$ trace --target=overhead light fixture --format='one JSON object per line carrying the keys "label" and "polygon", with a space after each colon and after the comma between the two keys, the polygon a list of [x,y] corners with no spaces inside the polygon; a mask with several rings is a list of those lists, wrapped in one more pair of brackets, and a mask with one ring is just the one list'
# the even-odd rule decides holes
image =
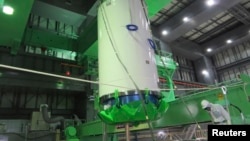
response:
{"label": "overhead light fixture", "polygon": [[168,31],[167,30],[163,30],[162,33],[162,35],[166,36],[168,33]]}
{"label": "overhead light fixture", "polygon": [[211,6],[215,5],[215,0],[206,0],[206,4],[207,6]]}
{"label": "overhead light fixture", "polygon": [[3,13],[7,14],[8,15],[12,15],[14,13],[14,9],[10,6],[5,5],[4,7],[3,5]]}
{"label": "overhead light fixture", "polygon": [[205,51],[210,52],[213,50],[211,48],[206,48],[208,49]]}
{"label": "overhead light fixture", "polygon": [[159,139],[164,140],[166,139],[167,135],[164,131],[158,131],[157,135]]}
{"label": "overhead light fixture", "polygon": [[190,20],[190,18],[188,17],[184,17],[183,20],[185,22],[189,22]]}
{"label": "overhead light fixture", "polygon": [[226,42],[227,44],[231,44],[233,41],[230,39],[229,38]]}
{"label": "overhead light fixture", "polygon": [[209,76],[209,72],[206,70],[202,70],[202,74],[205,76]]}

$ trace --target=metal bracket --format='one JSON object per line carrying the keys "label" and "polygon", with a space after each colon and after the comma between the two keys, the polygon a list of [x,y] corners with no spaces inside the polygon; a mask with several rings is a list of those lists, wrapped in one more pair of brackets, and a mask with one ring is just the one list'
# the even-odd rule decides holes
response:
{"label": "metal bracket", "polygon": [[115,105],[118,107],[116,108],[120,108],[121,104],[120,106],[119,93],[119,91],[116,89],[114,93],[115,103]]}

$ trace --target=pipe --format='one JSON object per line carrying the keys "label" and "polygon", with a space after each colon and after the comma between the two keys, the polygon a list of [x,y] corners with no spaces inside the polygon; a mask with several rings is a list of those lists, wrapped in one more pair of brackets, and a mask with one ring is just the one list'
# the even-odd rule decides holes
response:
{"label": "pipe", "polygon": [[25,141],[27,141],[28,135],[28,125],[25,125]]}
{"label": "pipe", "polygon": [[107,126],[103,121],[102,127],[103,125],[103,130],[102,141],[107,141]]}
{"label": "pipe", "polygon": [[82,122],[76,114],[73,114],[73,118],[76,123],[77,126],[82,124]]}
{"label": "pipe", "polygon": [[60,122],[61,129],[65,128],[64,127],[64,117],[60,116],[54,118],[50,118],[48,114],[48,105],[46,104],[42,104],[40,107],[42,114],[43,118],[45,122],[50,124],[51,123],[55,123]]}
{"label": "pipe", "polygon": [[121,86],[110,84],[101,83],[97,81],[86,80],[72,77],[65,76],[49,73],[43,72],[34,70],[28,69],[17,67],[6,65],[0,64],[0,68],[3,68],[15,70],[26,72],[32,73],[36,74],[49,76],[59,78],[70,80],[72,80],[76,81],[89,83],[94,84],[105,85],[117,87],[121,88],[130,89],[132,89],[127,87]]}
{"label": "pipe", "polygon": [[193,82],[183,82],[175,80],[174,79],[174,84],[184,85],[187,86],[191,86],[201,88],[207,87],[205,85],[192,83]]}
{"label": "pipe", "polygon": [[129,127],[129,123],[126,123],[125,125],[126,137],[126,141],[130,141],[130,134]]}
{"label": "pipe", "polygon": [[85,68],[83,67],[78,65],[65,63],[61,63],[61,65],[66,66],[78,68]]}

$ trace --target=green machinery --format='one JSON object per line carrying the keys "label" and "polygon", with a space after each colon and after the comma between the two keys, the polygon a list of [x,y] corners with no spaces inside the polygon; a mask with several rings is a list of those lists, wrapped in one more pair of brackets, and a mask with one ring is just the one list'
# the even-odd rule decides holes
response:
{"label": "green machinery", "polygon": [[[159,76],[162,81],[160,81],[160,86],[162,90],[161,93],[161,97],[162,95],[161,101],[159,101],[159,107],[155,108],[152,108],[152,103],[148,102],[147,104],[145,100],[146,110],[149,111],[147,116],[152,116],[157,115],[157,117],[149,117],[149,119],[160,119],[165,113],[168,109],[169,105],[169,102],[174,101],[175,101],[174,88],[174,84],[172,80],[172,77],[178,65],[174,60],[173,62],[172,56],[170,53],[162,52],[158,50],[158,54],[155,57],[157,64],[157,68]],[[138,101],[131,104],[131,103],[127,105],[123,105],[119,107],[114,106],[113,108],[109,109],[110,118],[116,117],[119,121],[119,117],[121,121],[125,120],[130,116],[129,114],[135,114],[130,117],[142,118],[141,119],[146,116],[143,110],[136,108],[132,106],[138,107],[138,105],[142,102]],[[110,128],[115,128],[110,130],[113,130],[120,127],[118,126],[123,126],[123,123],[119,124],[114,124],[107,122],[107,120],[100,119],[100,120],[93,123],[85,124],[76,127],[78,132],[77,136],[82,139],[83,138],[85,138],[85,134],[90,137],[92,133],[91,129],[94,129],[94,135],[98,134],[102,134],[102,130],[103,124],[109,124],[105,130],[109,132]],[[74,127],[67,127],[66,130],[65,134],[67,138],[68,141],[74,141],[76,138]],[[143,124],[143,122],[130,122],[130,126],[134,126],[134,127],[139,129],[143,127],[143,128],[147,128],[149,124],[146,124],[146,119]],[[100,111],[101,106],[99,102],[99,98],[96,94],[95,99],[95,104],[96,110]],[[94,126],[96,127],[90,127],[90,129],[88,128],[89,124]],[[133,121],[137,121],[137,119],[128,119],[129,120]],[[93,58],[89,57],[88,59],[89,59],[93,62]],[[88,71],[88,74],[92,70],[94,70],[90,68],[90,71]],[[118,131],[122,131],[122,129],[118,129]],[[131,112],[129,113],[124,113],[126,112]],[[129,115],[127,117],[126,114],[128,114]],[[92,65],[93,63],[89,63]]]}
{"label": "green machinery", "polygon": [[173,74],[177,66],[177,63],[172,60],[172,57],[170,53],[161,53],[161,55],[157,55],[155,56],[158,68],[158,73],[161,81],[162,80],[159,85],[163,89],[160,93],[160,99],[156,104],[154,107],[154,103],[151,98],[150,100],[149,91],[145,90],[146,95],[145,96],[142,100],[137,100],[128,104],[119,104],[122,99],[118,97],[118,91],[115,92],[116,95],[114,96],[115,106],[113,106],[107,110],[103,110],[103,108],[99,101],[100,101],[100,97],[96,96],[96,106],[98,111],[100,111],[99,116],[101,120],[108,124],[113,124],[126,123],[123,121],[129,121],[129,123],[136,125],[140,123],[142,121],[146,121],[148,117],[149,121],[150,120],[159,118],[165,113],[169,106],[168,102],[172,101],[175,99],[174,92],[174,85],[172,79]]}
{"label": "green machinery", "polygon": [[[250,122],[250,76],[241,74],[239,79],[237,81],[229,83],[220,83],[228,90],[225,96],[220,86],[211,86],[206,90],[198,92],[194,92],[193,94],[177,98],[174,100],[169,102],[169,107],[167,111],[162,115],[160,119],[153,121],[151,121],[154,129],[166,127],[170,127],[175,126],[192,124],[211,121],[209,115],[201,108],[200,104],[201,100],[206,99],[212,102],[222,104],[228,107],[231,118],[232,124],[249,124]],[[91,140],[91,139],[95,140],[101,137],[103,133],[104,129],[104,123],[100,120],[96,120],[98,121],[91,122],[77,126],[77,135],[80,139],[84,140],[86,139]],[[118,133],[125,132],[125,128],[120,128],[120,125],[106,125],[105,133],[112,134]],[[130,131],[144,130],[150,128],[147,123],[140,123],[142,124],[131,126]],[[241,112],[236,108],[234,106],[230,106],[231,104],[236,105],[241,111]],[[241,114],[245,115],[243,119]]]}
{"label": "green machinery", "polygon": [[72,126],[68,126],[65,130],[64,132],[66,133],[64,133],[66,137],[66,140],[71,141],[79,141],[78,137],[76,136],[76,132],[77,133],[75,128]]}
{"label": "green machinery", "polygon": [[[211,121],[209,115],[201,108],[200,103],[204,98],[214,103],[219,103],[225,106],[229,111],[231,118],[232,124],[250,124],[250,77],[242,73],[235,81],[226,82],[216,85],[207,87],[202,90],[194,91],[188,95],[176,98],[174,93],[176,89],[172,80],[172,77],[178,65],[178,64],[173,61],[170,53],[163,53],[158,51],[158,54],[155,56],[157,64],[158,74],[161,80],[161,99],[157,108],[149,104],[145,104],[146,111],[150,111],[146,115],[142,109],[133,109],[133,106],[138,107],[141,103],[138,101],[130,105],[124,105],[120,108],[119,105],[118,91],[114,91],[114,102],[118,104],[118,106],[114,106],[107,110],[102,111],[100,114],[101,119],[74,127],[69,127],[73,129],[75,128],[77,132],[72,136],[66,135],[68,136],[67,141],[74,141],[74,139],[85,140],[101,140],[104,134],[112,135],[108,138],[113,141],[118,139],[113,135],[116,133],[120,133],[125,132],[125,128],[128,124],[123,123],[119,124],[109,124],[113,122],[118,123],[120,121],[132,120],[128,115],[133,115],[132,117],[140,119],[146,118],[144,122],[137,122],[139,120],[134,119],[136,122],[131,122],[129,125],[129,130],[132,131],[152,129],[192,124],[202,122],[207,122]],[[162,3],[158,3],[152,0],[146,0],[149,12],[149,17],[153,16],[156,13],[165,5],[171,1],[161,1]],[[97,110],[104,110],[99,105],[99,98],[97,95],[95,101]],[[93,53],[93,48],[96,48],[94,52],[97,52],[97,41],[91,47]],[[145,90],[146,95],[144,100],[147,100],[147,90]],[[111,118],[115,117],[116,122]]]}
{"label": "green machinery", "polygon": [[152,38],[151,30],[146,27],[150,26],[148,20],[148,14],[144,1],[124,0],[107,1],[102,2],[98,8],[98,69],[99,91],[98,96],[100,108],[97,114],[101,120],[108,124],[121,124],[125,123],[138,124],[145,121],[157,119],[166,111],[168,104],[166,100],[167,95],[162,94],[158,86],[158,76],[155,58],[156,46]]}
{"label": "green machinery", "polygon": [[[177,87],[176,89],[172,80],[172,76],[178,65],[176,62],[174,62],[170,53],[161,53],[156,56],[157,66],[159,77],[163,80],[161,84],[162,92],[161,92],[164,97],[164,101],[167,103],[165,111],[162,113],[158,119],[149,121],[152,123],[152,128],[147,122],[135,124],[135,123],[130,125],[130,131],[148,130],[151,128],[156,129],[161,128],[193,124],[198,123],[209,122],[211,121],[210,117],[207,112],[202,109],[200,104],[203,99],[209,100],[214,103],[218,103],[224,105],[229,111],[231,118],[232,124],[250,124],[250,76],[243,74],[239,75],[237,79],[206,87],[203,89],[198,90],[194,90],[191,94],[185,96],[179,97],[175,97],[174,91],[179,89]],[[101,140],[104,133],[108,134],[111,136],[117,133],[125,133],[125,124],[110,125],[105,123],[101,120],[97,120],[95,121],[80,125],[76,127],[77,131],[77,137],[81,140]],[[112,138],[114,141],[117,140],[114,135]],[[243,119],[242,114],[244,117]]]}

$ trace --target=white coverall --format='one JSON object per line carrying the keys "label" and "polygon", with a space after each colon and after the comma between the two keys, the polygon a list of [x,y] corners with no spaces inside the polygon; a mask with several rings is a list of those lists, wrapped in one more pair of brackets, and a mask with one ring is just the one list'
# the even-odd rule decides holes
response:
{"label": "white coverall", "polygon": [[209,109],[211,110],[207,110],[211,116],[212,118],[213,123],[216,124],[231,124],[230,116],[228,112],[225,110],[223,106],[219,104],[215,104],[211,103],[206,100],[203,100],[201,103],[203,109]]}

